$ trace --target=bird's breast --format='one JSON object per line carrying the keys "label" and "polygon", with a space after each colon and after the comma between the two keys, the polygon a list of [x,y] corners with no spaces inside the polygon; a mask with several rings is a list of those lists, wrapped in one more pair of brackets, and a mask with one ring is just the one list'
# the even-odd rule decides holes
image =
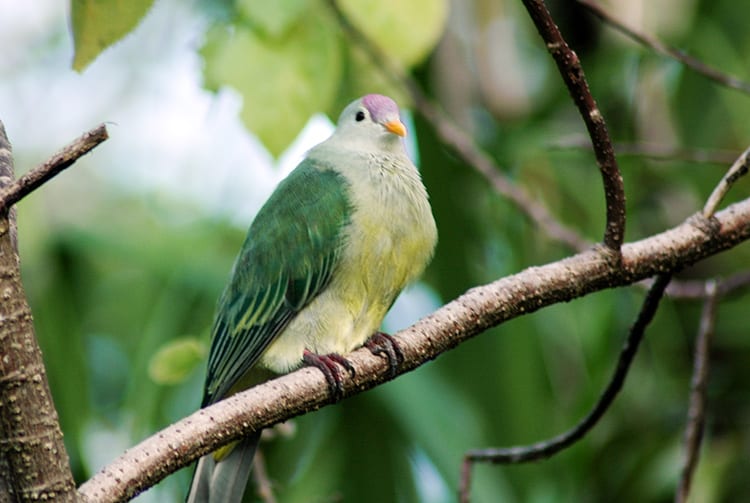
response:
{"label": "bird's breast", "polygon": [[321,354],[334,353],[344,354],[360,346],[379,328],[386,313],[403,288],[421,274],[432,256],[437,238],[437,233],[426,192],[417,173],[396,169],[379,171],[379,167],[368,172],[366,176],[349,177],[351,200],[353,209],[350,221],[343,231],[340,260],[328,286],[292,320],[284,332],[268,349],[262,358],[263,365],[277,372],[287,371],[299,364],[305,349]]}

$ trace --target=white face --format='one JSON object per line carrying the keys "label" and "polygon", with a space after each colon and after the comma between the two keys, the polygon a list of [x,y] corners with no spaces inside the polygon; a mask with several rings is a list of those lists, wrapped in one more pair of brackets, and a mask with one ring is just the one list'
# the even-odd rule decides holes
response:
{"label": "white face", "polygon": [[400,136],[387,128],[386,124],[400,122],[397,110],[386,113],[381,117],[374,119],[369,109],[364,105],[361,98],[347,106],[339,117],[334,137],[338,140],[346,143],[349,148],[355,148],[366,151],[379,150],[403,152],[403,142]]}

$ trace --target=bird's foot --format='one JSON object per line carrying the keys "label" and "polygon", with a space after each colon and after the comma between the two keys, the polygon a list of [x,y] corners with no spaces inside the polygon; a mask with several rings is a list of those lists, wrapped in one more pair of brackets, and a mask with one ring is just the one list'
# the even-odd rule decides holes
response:
{"label": "bird's foot", "polygon": [[303,353],[303,360],[306,365],[318,368],[324,375],[328,384],[329,391],[336,401],[342,398],[344,389],[343,386],[343,380],[339,365],[349,372],[351,377],[355,377],[355,370],[353,366],[347,359],[336,353],[321,355],[305,350]]}
{"label": "bird's foot", "polygon": [[404,357],[396,339],[392,336],[383,332],[377,331],[364,344],[375,356],[384,356],[388,362],[391,378],[395,377],[401,364],[403,363]]}

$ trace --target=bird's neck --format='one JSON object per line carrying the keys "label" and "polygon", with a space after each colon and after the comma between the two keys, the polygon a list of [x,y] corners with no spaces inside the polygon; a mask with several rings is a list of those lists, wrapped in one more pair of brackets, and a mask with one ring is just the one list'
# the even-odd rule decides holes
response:
{"label": "bird's neck", "polygon": [[386,133],[375,137],[364,137],[357,135],[353,135],[335,134],[313,149],[330,150],[349,152],[357,152],[378,155],[401,155],[406,156],[406,150],[402,139],[390,133]]}

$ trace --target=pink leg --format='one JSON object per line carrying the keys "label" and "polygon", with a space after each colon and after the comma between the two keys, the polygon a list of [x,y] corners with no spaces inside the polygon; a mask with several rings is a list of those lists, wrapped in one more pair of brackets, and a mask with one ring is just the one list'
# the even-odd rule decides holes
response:
{"label": "pink leg", "polygon": [[348,371],[351,377],[354,377],[355,371],[350,362],[340,355],[333,353],[325,355],[319,355],[306,349],[303,354],[303,360],[306,365],[318,368],[324,375],[328,384],[331,395],[337,400],[341,399],[343,395],[343,378],[340,371],[339,365]]}
{"label": "pink leg", "polygon": [[404,357],[395,338],[387,333],[377,331],[364,344],[375,356],[384,356],[388,361],[391,377],[396,377],[399,366],[404,362]]}

